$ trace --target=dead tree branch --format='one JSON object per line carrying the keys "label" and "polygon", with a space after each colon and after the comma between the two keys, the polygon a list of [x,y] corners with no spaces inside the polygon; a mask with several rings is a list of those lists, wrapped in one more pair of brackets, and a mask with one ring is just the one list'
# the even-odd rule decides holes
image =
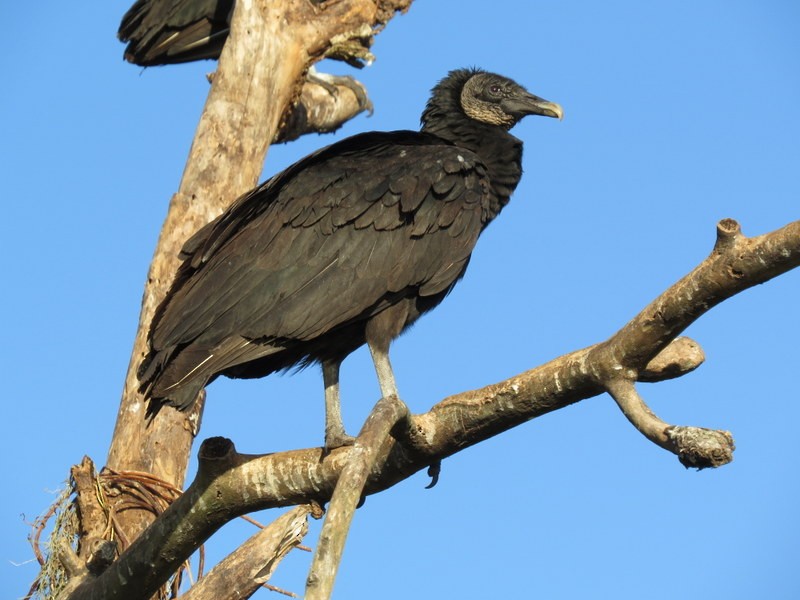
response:
{"label": "dead tree branch", "polygon": [[291,550],[299,545],[308,530],[307,518],[312,509],[307,504],[289,511],[255,534],[216,566],[185,594],[181,596],[181,600],[242,600],[250,597],[268,581],[281,559]]}
{"label": "dead tree branch", "polygon": [[[654,381],[654,366],[665,369],[657,355],[666,349],[683,330],[715,305],[748,288],[766,281],[800,265],[800,221],[796,221],[774,232],[753,238],[743,236],[736,221],[725,219],[718,224],[717,242],[710,256],[687,275],[662,294],[606,342],[563,356],[542,366],[495,385],[449,398],[436,405],[428,413],[414,417],[416,429],[413,433],[418,445],[436,456],[444,456],[530,419],[600,393],[621,375],[630,380]],[[673,366],[662,371],[666,378],[683,361],[672,359]],[[685,356],[690,362],[699,355],[690,345]],[[474,423],[473,429],[467,428],[469,435],[462,434],[461,423]]]}
{"label": "dead tree branch", "polygon": [[[382,490],[441,459],[531,419],[612,389],[618,398],[631,395],[630,388],[636,380],[659,381],[692,371],[703,359],[693,342],[675,337],[713,306],[748,288],[800,266],[800,220],[760,237],[746,238],[735,221],[725,219],[718,224],[718,240],[711,255],[683,279],[672,286],[606,342],[571,353],[502,382],[444,399],[424,414],[411,416],[402,432],[398,428],[377,447],[374,464],[364,488],[368,495]],[[228,440],[216,438],[205,441],[200,451],[200,470],[191,486],[129,549],[97,579],[83,583],[69,598],[73,600],[93,598],[146,598],[204,540],[234,516],[267,508],[328,501],[353,449],[341,447],[324,457],[322,449],[305,449],[260,456],[239,455]],[[652,421],[638,424],[670,451],[680,454],[686,446],[684,437],[692,437],[698,428],[668,428],[665,433]],[[710,443],[732,448],[732,439],[722,434]],[[641,401],[630,397],[621,399],[623,406]],[[725,462],[710,462],[693,466],[716,466]],[[700,447],[709,443],[704,433]],[[136,590],[131,590],[131,581],[136,581]]]}

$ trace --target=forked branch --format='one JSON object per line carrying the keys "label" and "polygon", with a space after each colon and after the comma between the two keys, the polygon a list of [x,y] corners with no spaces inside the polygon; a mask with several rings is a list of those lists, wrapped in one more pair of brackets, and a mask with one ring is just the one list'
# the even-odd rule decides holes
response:
{"label": "forked branch", "polygon": [[[645,416],[631,419],[654,441],[680,455],[701,429],[666,427],[640,405],[632,381],[661,381],[689,372],[702,362],[702,354],[691,340],[676,337],[697,318],[727,298],[788,271],[800,265],[800,220],[764,236],[745,238],[734,220],[723,220],[718,226],[718,239],[712,254],[689,274],[667,290],[608,341],[566,355],[500,383],[449,397],[432,407],[429,412],[409,418],[403,431],[395,431],[378,446],[364,493],[376,493],[454,453],[529,420],[609,390],[620,401],[629,417],[637,410]],[[69,598],[144,598],[223,523],[241,514],[272,507],[327,502],[350,456],[351,448],[340,448],[324,457],[322,449],[306,449],[259,456],[239,455],[229,441],[218,438],[206,441],[201,448],[199,474],[188,490],[101,576],[80,586]],[[724,432],[716,443],[733,445]],[[709,442],[702,432],[697,447]],[[716,459],[693,466],[715,466]],[[143,592],[142,578],[150,582]],[[712,446],[709,455],[718,451]],[[135,580],[136,590],[129,589]]]}

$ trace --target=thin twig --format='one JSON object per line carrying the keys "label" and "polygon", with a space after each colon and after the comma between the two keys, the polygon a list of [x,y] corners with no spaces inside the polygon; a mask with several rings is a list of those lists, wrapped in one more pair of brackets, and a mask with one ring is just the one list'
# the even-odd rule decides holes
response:
{"label": "thin twig", "polygon": [[289,597],[296,598],[299,596],[292,592],[267,583],[263,583],[262,587],[274,592],[280,593]]}

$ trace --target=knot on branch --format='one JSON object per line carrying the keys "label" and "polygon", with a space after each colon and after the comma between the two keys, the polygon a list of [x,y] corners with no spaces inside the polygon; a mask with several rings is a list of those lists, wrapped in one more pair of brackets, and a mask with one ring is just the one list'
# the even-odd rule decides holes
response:
{"label": "knot on branch", "polygon": [[198,458],[202,461],[224,460],[232,454],[236,453],[234,444],[229,438],[218,436],[205,439],[202,443],[198,453]]}
{"label": "knot on branch", "polygon": [[733,247],[742,236],[740,224],[735,220],[730,218],[726,218],[719,221],[717,225],[717,237],[715,245],[715,251],[721,252]]}
{"label": "knot on branch", "polygon": [[224,437],[216,436],[207,439],[203,441],[198,451],[198,479],[205,480],[213,479],[237,464],[238,455],[234,443],[229,439]]}
{"label": "knot on branch", "polygon": [[735,446],[731,432],[690,426],[671,426],[665,432],[668,438],[673,445],[680,461],[686,468],[695,468],[699,469],[720,467],[733,461],[733,453]]}
{"label": "knot on branch", "polygon": [[639,372],[637,379],[643,382],[657,382],[679,377],[692,371],[701,365],[705,360],[704,352],[698,343],[687,337],[679,337],[674,340],[650,361],[643,370]]}

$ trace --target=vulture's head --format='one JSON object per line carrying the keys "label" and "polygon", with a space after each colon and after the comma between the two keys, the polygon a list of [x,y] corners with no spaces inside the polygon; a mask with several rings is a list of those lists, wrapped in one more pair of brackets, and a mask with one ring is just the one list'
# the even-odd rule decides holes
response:
{"label": "vulture's head", "polygon": [[466,117],[479,123],[496,126],[508,130],[527,115],[539,115],[563,119],[563,111],[560,105],[545,100],[528,92],[525,88],[507,77],[477,69],[460,69],[452,71],[433,88],[431,97],[422,116],[423,130],[432,132],[439,128],[439,124],[449,123]]}

